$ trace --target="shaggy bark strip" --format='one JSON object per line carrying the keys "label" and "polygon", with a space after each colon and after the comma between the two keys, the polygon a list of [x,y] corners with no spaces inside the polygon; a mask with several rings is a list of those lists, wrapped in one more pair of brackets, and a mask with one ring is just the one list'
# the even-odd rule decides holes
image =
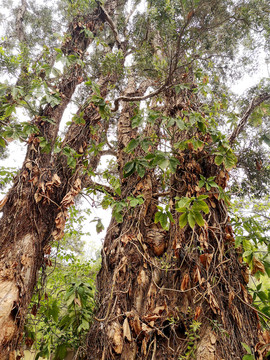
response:
{"label": "shaggy bark strip", "polygon": [[[147,171],[143,179],[134,174],[127,178],[122,178],[123,189],[122,197],[143,195],[145,201],[142,205],[126,210],[121,225],[112,219],[106,236],[102,253],[102,267],[97,279],[98,299],[98,309],[95,322],[88,336],[88,359],[94,360],[131,359],[178,359],[184,356],[192,356],[197,359],[206,360],[224,359],[229,360],[242,359],[245,352],[241,343],[247,343],[255,348],[259,341],[260,335],[258,315],[252,308],[252,300],[247,292],[248,270],[234,248],[234,238],[225,203],[219,196],[218,191],[213,188],[206,201],[210,211],[204,217],[205,222],[204,226],[195,225],[193,231],[188,224],[182,230],[179,225],[179,213],[175,211],[175,197],[196,197],[207,193],[205,188],[199,188],[198,183],[202,174],[205,178],[216,176],[215,182],[224,189],[229,178],[227,171],[215,164],[214,159],[202,146],[196,150],[191,146],[187,149],[176,153],[179,164],[176,173],[172,175],[168,200],[175,222],[168,231],[162,229],[160,225],[153,223],[158,200],[155,194],[160,190],[160,184],[153,171]],[[123,150],[131,139],[136,137],[136,132],[131,126],[132,108],[125,104],[118,122],[118,162],[121,169],[130,158]],[[192,111],[189,90],[177,96],[171,89],[167,94],[169,100],[165,107],[167,116],[177,116],[183,109]],[[174,141],[186,139],[195,135],[175,129]],[[203,134],[194,129],[198,138],[205,143],[211,142],[209,134]],[[193,107],[197,106],[194,98]],[[136,149],[136,156],[140,155]]]}
{"label": "shaggy bark strip", "polygon": [[[36,283],[38,271],[42,265],[46,266],[46,257],[44,257],[51,241],[62,239],[68,207],[74,204],[74,197],[81,191],[81,162],[77,163],[75,171],[69,169],[65,158],[59,156],[58,160],[51,158],[51,154],[42,153],[39,144],[38,138],[40,134],[51,140],[51,145],[53,145],[58,132],[59,124],[63,113],[78,83],[77,75],[79,70],[75,67],[67,78],[63,78],[59,86],[63,101],[59,106],[52,107],[48,105],[42,114],[55,120],[54,125],[44,121],[42,117],[35,118],[35,122],[41,133],[31,136],[25,161],[22,168],[6,198],[1,203],[3,214],[0,221],[1,236],[0,241],[0,325],[5,326],[5,331],[1,333],[0,342],[0,359],[6,360],[20,341],[27,309]],[[96,107],[92,103],[92,107],[85,112],[85,121],[86,125],[81,131],[85,144],[82,150],[83,154],[86,150],[88,145],[91,141],[90,125],[96,126],[100,116]],[[67,50],[85,52],[91,40],[82,36],[81,25],[75,21],[71,26],[73,43],[68,45]],[[93,26],[105,20],[97,16],[103,13],[97,10],[97,14],[92,15],[86,19],[96,19]],[[107,12],[110,13],[115,7],[115,1],[107,1]],[[78,151],[81,138],[77,138],[71,145]],[[100,141],[105,131],[100,131],[96,142]],[[90,29],[95,32],[94,27]]]}

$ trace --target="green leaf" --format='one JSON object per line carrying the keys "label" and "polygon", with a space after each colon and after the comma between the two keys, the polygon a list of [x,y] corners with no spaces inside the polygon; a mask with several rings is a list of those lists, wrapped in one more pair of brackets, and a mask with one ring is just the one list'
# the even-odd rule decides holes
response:
{"label": "green leaf", "polygon": [[244,252],[242,256],[244,257],[242,258],[247,257],[245,258],[249,257],[252,253],[253,255],[253,250],[248,250]]}
{"label": "green leaf", "polygon": [[169,167],[171,172],[174,173],[176,172],[177,167],[180,163],[178,159],[174,158],[170,158],[169,161]]}
{"label": "green leaf", "polygon": [[67,354],[67,344],[61,344],[59,345],[58,345],[55,351],[54,360],[64,360]]}
{"label": "green leaf", "polygon": [[210,211],[208,206],[205,201],[201,200],[196,200],[193,205],[192,208],[195,211],[202,211],[206,214],[210,213],[208,212]]}
{"label": "green leaf", "polygon": [[210,196],[206,195],[199,195],[197,198],[197,200],[204,200],[208,198]]}
{"label": "green leaf", "polygon": [[176,124],[180,130],[185,130],[187,128],[185,122],[180,118],[178,117],[174,119]]}
{"label": "green leaf", "polygon": [[138,174],[141,178],[145,175],[146,170],[145,167],[141,166],[143,165],[137,164],[136,165],[136,170]]}
{"label": "green leaf", "polygon": [[139,113],[137,114],[131,118],[132,129],[133,129],[140,126],[142,124],[143,120],[144,120],[142,115]]}
{"label": "green leaf", "polygon": [[205,182],[204,180],[200,180],[198,186],[201,188],[204,186]]}
{"label": "green leaf", "polygon": [[242,359],[243,360],[255,360],[255,357],[253,355],[249,354],[248,355],[244,355]]}
{"label": "green leaf", "polygon": [[163,229],[166,229],[167,228],[168,218],[167,220],[167,215],[165,213],[161,213],[161,215],[159,219],[159,221]]}
{"label": "green leaf", "polygon": [[162,160],[158,162],[159,167],[164,171],[165,171],[169,164],[169,160],[167,159],[162,159]]}
{"label": "green leaf", "polygon": [[135,198],[131,197],[128,197],[129,203],[130,206],[132,207],[136,207],[137,205],[141,205],[144,201],[143,197],[139,197]]}
{"label": "green leaf", "polygon": [[241,344],[245,350],[246,350],[248,354],[252,354],[252,352],[249,346],[246,344],[242,342],[241,343]]}
{"label": "green leaf", "polygon": [[125,149],[126,152],[128,153],[134,150],[139,144],[139,138],[135,139],[132,139],[129,143]]}
{"label": "green leaf", "polygon": [[98,234],[104,230],[104,225],[102,223],[101,219],[98,219],[96,226],[96,231]]}
{"label": "green leaf", "polygon": [[208,181],[208,184],[212,187],[218,188],[218,187],[217,183],[211,180],[212,181]]}
{"label": "green leaf", "polygon": [[178,212],[182,212],[178,209],[185,208],[186,208],[188,204],[190,204],[192,200],[192,199],[185,197],[182,198],[178,201],[176,205],[177,205],[176,211],[177,210]]}
{"label": "green leaf", "polygon": [[161,215],[163,213],[161,212],[156,212],[155,215],[154,223],[158,223]]}
{"label": "green leaf", "polygon": [[215,157],[215,161],[216,165],[220,166],[223,162],[224,160],[224,159],[223,155],[218,155]]}
{"label": "green leaf", "polygon": [[146,152],[150,151],[148,150],[151,145],[153,145],[153,143],[148,139],[143,139],[141,143],[140,144],[141,148]]}
{"label": "green leaf", "polygon": [[182,214],[179,218],[179,226],[182,228],[184,228],[186,225],[188,221],[188,213],[186,212]]}
{"label": "green leaf", "polygon": [[205,222],[201,214],[202,213],[200,213],[196,211],[192,212],[194,213],[194,217],[196,222],[199,226],[203,226]]}
{"label": "green leaf", "polygon": [[126,163],[123,169],[124,171],[124,178],[128,177],[129,176],[134,173],[136,166],[136,165],[135,161],[131,161],[127,163]]}
{"label": "green leaf", "polygon": [[0,136],[0,146],[2,147],[6,147],[6,144],[4,138],[1,138]]}
{"label": "green leaf", "polygon": [[174,224],[174,220],[172,215],[170,211],[167,211],[166,213],[168,217],[172,224],[173,222]]}
{"label": "green leaf", "polygon": [[188,215],[188,222],[191,228],[193,229],[196,223],[195,218],[192,212],[189,212]]}
{"label": "green leaf", "polygon": [[229,154],[225,157],[224,161],[224,165],[227,170],[229,170],[236,166],[237,161],[237,157],[233,154]]}

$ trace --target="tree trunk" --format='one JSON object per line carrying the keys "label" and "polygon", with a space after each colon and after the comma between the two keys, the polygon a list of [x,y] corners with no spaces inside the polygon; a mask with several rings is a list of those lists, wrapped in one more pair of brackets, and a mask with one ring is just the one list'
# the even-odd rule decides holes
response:
{"label": "tree trunk", "polygon": [[[144,203],[126,211],[120,224],[112,218],[105,240],[102,252],[102,267],[97,279],[97,311],[95,320],[88,337],[88,359],[197,359],[206,360],[223,359],[230,360],[241,359],[245,352],[241,342],[254,349],[258,342],[260,331],[258,315],[251,305],[252,300],[247,292],[248,270],[235,250],[233,233],[224,200],[220,199],[216,188],[211,188],[206,201],[210,211],[204,218],[205,222],[204,226],[195,225],[193,229],[187,224],[182,230],[179,225],[179,214],[175,209],[176,197],[196,197],[206,193],[206,189],[197,187],[201,174],[206,178],[214,176],[218,185],[225,189],[228,178],[228,172],[215,164],[214,157],[202,146],[196,150],[190,144],[187,150],[179,151],[176,156],[179,162],[176,172],[171,177],[169,196],[167,200],[171,207],[174,222],[168,231],[162,229],[159,223],[154,223],[155,215],[159,203],[160,177],[151,169],[141,178],[134,174],[122,180],[122,197],[143,195]],[[130,160],[123,149],[135,135],[130,122],[133,113],[130,108],[123,110],[119,122],[122,126],[118,128],[119,149],[118,160],[120,174],[124,163]],[[172,117],[187,108],[191,109],[191,94],[187,97],[170,92],[165,100],[165,115]],[[207,143],[211,142],[209,134],[195,131],[197,138]],[[175,129],[175,142],[182,138],[187,139],[188,133]]]}
{"label": "tree trunk", "polygon": [[[37,278],[40,267],[51,263],[47,257],[50,252],[50,242],[62,239],[66,219],[69,206],[73,205],[75,196],[80,192],[82,181],[86,181],[87,168],[82,161],[87,158],[87,147],[92,143],[99,143],[104,140],[106,129],[106,121],[101,118],[97,107],[91,101],[91,93],[89,105],[84,109],[84,125],[72,124],[69,129],[63,142],[63,147],[67,145],[82,156],[77,159],[75,169],[71,169],[67,164],[67,157],[61,152],[57,155],[52,155],[54,145],[63,113],[80,81],[81,67],[75,65],[71,71],[66,71],[58,86],[62,101],[59,105],[53,107],[48,103],[41,115],[33,120],[39,131],[31,136],[28,141],[29,145],[24,163],[21,170],[8,194],[1,202],[1,208],[3,213],[0,223],[1,236],[0,241],[0,326],[3,330],[0,335],[0,359],[6,359],[17,347],[22,337],[24,322]],[[76,20],[70,25],[71,39],[69,43],[62,46],[63,52],[72,53],[77,52],[82,57],[90,43],[90,39],[83,37],[81,29],[85,26],[95,34],[95,27],[99,26],[104,20],[102,10],[98,7],[96,13]],[[51,151],[47,153],[43,152],[39,144],[41,135],[50,142]],[[101,95],[106,96],[108,83],[113,80],[109,77],[101,79]],[[89,160],[89,168],[96,169],[100,156]],[[114,1],[107,1],[107,10],[110,15],[116,6]],[[96,129],[94,137],[91,129]],[[47,123],[46,118],[54,120]]]}

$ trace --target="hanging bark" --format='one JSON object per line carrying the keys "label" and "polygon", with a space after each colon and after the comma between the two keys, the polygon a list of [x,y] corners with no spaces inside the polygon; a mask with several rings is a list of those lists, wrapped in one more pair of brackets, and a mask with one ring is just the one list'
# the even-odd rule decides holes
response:
{"label": "hanging bark", "polygon": [[[261,335],[258,315],[247,292],[248,271],[234,247],[234,237],[224,200],[220,199],[216,187],[212,189],[206,201],[210,211],[204,218],[204,226],[195,225],[193,231],[188,224],[182,230],[179,225],[179,214],[175,209],[176,197],[197,197],[206,193],[206,188],[197,186],[201,175],[207,178],[214,176],[218,185],[225,189],[229,176],[228,172],[215,164],[213,156],[202,146],[196,150],[191,144],[187,150],[179,151],[176,156],[179,162],[176,173],[172,175],[168,199],[175,223],[166,231],[153,221],[158,203],[157,193],[160,189],[160,183],[154,171],[149,171],[141,178],[134,174],[127,178],[122,178],[122,196],[143,194],[144,204],[125,211],[121,225],[112,219],[105,240],[102,252],[102,267],[97,279],[98,305],[95,322],[88,336],[88,359],[177,359],[184,358],[233,360],[242,358],[244,354],[242,342],[255,349]],[[124,105],[118,124],[118,162],[121,174],[124,164],[130,159],[123,150],[136,135],[131,126],[132,107]],[[198,110],[198,103],[190,90],[176,95],[173,90],[168,90],[165,97],[164,113],[173,118],[184,110]],[[195,134],[203,143],[211,143],[210,136],[195,129],[193,134],[182,132],[176,127],[174,131],[174,142],[187,139]]]}
{"label": "hanging bark", "polygon": [[[72,96],[79,81],[78,76],[82,69],[76,66],[60,81],[59,89],[62,99],[62,103],[54,107],[47,105],[41,116],[35,118],[34,122],[39,130],[39,134],[34,134],[30,137],[26,157],[22,168],[15,180],[13,186],[1,204],[3,214],[0,223],[1,233],[0,246],[1,250],[0,259],[0,325],[3,330],[0,336],[0,359],[6,360],[21,340],[24,321],[40,267],[50,263],[46,255],[49,253],[50,242],[62,238],[69,206],[74,205],[74,199],[81,190],[81,182],[85,175],[82,170],[82,163],[83,157],[77,161],[76,168],[72,170],[68,167],[66,157],[61,154],[54,158],[49,154],[43,152],[39,145],[39,137],[43,136],[49,140],[52,149],[56,138],[63,113]],[[106,127],[103,123],[97,107],[91,102],[84,112],[84,126],[72,124],[63,143],[67,144],[80,154],[84,154],[91,141],[101,142]],[[77,52],[81,58],[89,45],[90,40],[82,36],[82,24],[79,20],[73,22],[70,26],[72,42],[64,49],[68,51]],[[103,21],[99,7],[97,13],[85,17],[86,25],[93,31]],[[105,97],[108,83],[110,79],[103,81],[102,93]],[[90,128],[99,127],[94,141]],[[114,9],[115,5],[113,1],[107,3],[109,13]],[[55,121],[52,123],[46,122],[44,115]],[[97,167],[98,161],[90,161],[93,168]],[[74,138],[74,131],[78,131],[78,136]]]}

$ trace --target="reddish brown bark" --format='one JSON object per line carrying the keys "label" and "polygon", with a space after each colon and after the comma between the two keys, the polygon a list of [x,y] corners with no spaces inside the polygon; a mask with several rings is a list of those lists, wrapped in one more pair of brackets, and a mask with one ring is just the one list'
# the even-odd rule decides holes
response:
{"label": "reddish brown bark", "polygon": [[[201,174],[205,177],[216,176],[216,183],[224,188],[228,179],[228,172],[214,164],[214,158],[203,147],[197,150],[190,146],[188,150],[178,152],[176,156],[179,162],[176,173],[171,176],[170,193],[168,199],[175,222],[168,231],[163,230],[160,225],[154,223],[154,215],[157,210],[158,198],[156,194],[160,189],[160,183],[154,171],[148,171],[143,178],[134,175],[122,180],[122,194],[143,195],[145,200],[143,205],[125,211],[123,223],[119,224],[112,218],[106,237],[102,253],[102,266],[97,281],[98,295],[96,319],[91,329],[88,339],[88,359],[181,359],[187,357],[191,347],[193,352],[189,358],[209,360],[222,359],[230,360],[241,359],[245,352],[241,343],[245,343],[254,349],[259,340],[260,330],[258,315],[252,307],[252,300],[247,292],[247,269],[239,257],[234,247],[234,239],[225,203],[218,199],[218,193],[214,188],[207,201],[211,213],[204,216],[206,222],[203,227],[196,225],[193,230],[187,225],[182,229],[178,226],[179,214],[174,209],[175,197],[192,197],[205,193],[206,189],[197,187]],[[178,95],[169,92],[168,96],[169,102],[165,106],[166,116],[174,116],[184,108],[189,109],[191,105],[190,96]],[[130,122],[125,114],[133,115],[131,110],[123,110],[123,117],[119,118],[118,138],[120,139],[119,152],[123,152],[121,146],[123,134],[120,129],[125,129],[125,137],[134,137]],[[198,138],[209,143],[211,137],[197,133]],[[127,162],[127,154],[123,153],[117,157],[121,168],[123,156]],[[175,140],[189,135],[183,131]],[[199,325],[197,330],[193,330],[195,325]]]}
{"label": "reddish brown bark", "polygon": [[[49,251],[51,241],[62,239],[68,207],[74,203],[74,197],[81,191],[81,182],[85,175],[82,169],[82,161],[85,155],[77,160],[76,170],[68,168],[66,157],[60,153],[57,157],[53,157],[51,152],[48,154],[43,152],[39,145],[39,137],[43,136],[49,141],[52,149],[56,138],[63,113],[73,94],[77,85],[80,81],[81,68],[75,65],[70,72],[66,72],[58,87],[62,100],[60,104],[54,107],[47,105],[41,116],[33,119],[40,132],[30,137],[26,157],[22,168],[15,180],[14,185],[1,203],[3,212],[0,223],[1,234],[0,243],[0,325],[3,330],[0,336],[0,359],[7,359],[20,342],[25,318],[40,267],[49,263],[46,255]],[[91,102],[84,112],[84,125],[78,125],[72,124],[63,144],[67,144],[80,154],[84,154],[89,144],[93,141],[99,143],[103,136],[105,127],[99,114],[98,108]],[[65,52],[78,54],[80,59],[89,45],[90,40],[82,35],[82,26],[84,25],[95,33],[95,27],[104,21],[101,11],[98,7],[96,13],[76,20],[70,25],[71,39],[67,45],[62,45]],[[106,8],[109,13],[115,8],[115,2],[109,1]],[[98,128],[94,140],[90,128]],[[106,95],[107,83],[103,82],[103,91]],[[91,165],[94,169],[98,161],[92,161]],[[47,122],[44,117],[52,119],[53,123]],[[79,135],[74,138],[74,131],[78,131]]]}

